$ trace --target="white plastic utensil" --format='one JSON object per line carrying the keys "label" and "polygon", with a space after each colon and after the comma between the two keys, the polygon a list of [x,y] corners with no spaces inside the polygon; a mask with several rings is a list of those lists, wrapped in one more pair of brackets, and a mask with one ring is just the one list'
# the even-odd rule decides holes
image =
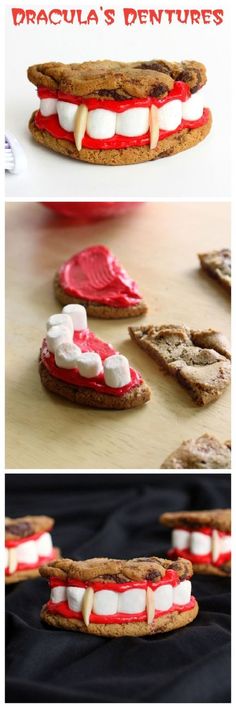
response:
{"label": "white plastic utensil", "polygon": [[9,132],[5,132],[5,171],[8,171],[13,174],[18,174],[26,169],[27,163],[26,157],[22,147],[16,138]]}

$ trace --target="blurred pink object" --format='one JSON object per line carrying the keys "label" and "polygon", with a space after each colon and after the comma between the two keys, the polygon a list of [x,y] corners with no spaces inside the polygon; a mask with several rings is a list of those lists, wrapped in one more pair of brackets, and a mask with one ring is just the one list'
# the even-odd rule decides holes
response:
{"label": "blurred pink object", "polygon": [[140,206],[140,202],[42,202],[43,205],[64,216],[69,217],[83,223],[122,215],[127,213],[139,206]]}

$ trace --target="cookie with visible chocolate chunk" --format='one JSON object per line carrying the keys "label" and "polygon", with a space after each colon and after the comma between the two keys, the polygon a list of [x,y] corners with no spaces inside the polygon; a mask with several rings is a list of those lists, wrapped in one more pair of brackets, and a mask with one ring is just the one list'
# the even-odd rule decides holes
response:
{"label": "cookie with visible chocolate chunk", "polygon": [[[190,562],[180,559],[174,562],[156,557],[141,557],[126,561],[106,558],[95,558],[84,561],[75,561],[67,559],[48,564],[40,569],[40,574],[47,579],[51,588],[51,596],[49,602],[42,607],[41,619],[53,626],[103,636],[115,637],[126,636],[142,636],[176,629],[189,623],[195,618],[198,612],[198,605],[195,598],[191,596],[191,584],[192,566]],[[163,597],[168,594],[168,602]]]}
{"label": "cookie with visible chocolate chunk", "polygon": [[228,248],[223,248],[225,249],[211,251],[206,253],[199,254],[199,258],[201,266],[209,275],[215,279],[228,290],[231,290],[231,250]]}
{"label": "cookie with visible chocolate chunk", "polygon": [[[35,140],[53,151],[80,161],[110,166],[133,164],[163,158],[191,148],[206,137],[210,130],[212,122],[210,110],[204,107],[202,96],[196,104],[195,94],[206,84],[206,70],[204,65],[196,61],[170,62],[155,60],[125,63],[106,60],[102,61],[67,64],[52,62],[31,66],[28,70],[28,78],[37,88],[41,99],[40,110],[33,113],[29,123],[29,128]],[[94,130],[90,124],[90,112],[94,113],[91,121],[102,120],[100,109],[108,110],[114,128],[104,126]],[[136,111],[132,127],[116,123],[128,111],[130,121],[132,108]],[[170,115],[172,101],[174,102],[172,119]],[[179,107],[179,115],[175,117],[177,102]],[[136,121],[141,119],[140,127],[135,125]],[[45,109],[41,101],[46,101]]]}
{"label": "cookie with visible chocolate chunk", "polygon": [[179,556],[191,561],[194,572],[204,574],[211,574],[225,577],[229,577],[231,573],[231,509],[216,509],[212,510],[167,512],[161,515],[159,520],[164,525],[172,529],[172,546],[167,555],[173,559]]}
{"label": "cookie with visible chocolate chunk", "polygon": [[27,515],[27,516],[16,518],[7,517],[5,520],[5,580],[6,584],[10,584],[32,578],[39,577],[39,567],[48,560],[54,560],[60,557],[60,549],[53,547],[51,536],[51,531],[54,525],[54,519],[47,516],[35,516]]}
{"label": "cookie with visible chocolate chunk", "polygon": [[206,405],[218,399],[230,382],[231,375],[230,350],[227,338],[219,332],[211,329],[205,330],[194,330],[184,326],[168,324],[169,325],[153,325],[134,327],[129,326],[129,333],[132,339],[153,358],[156,362],[179,382],[188,392],[197,405]]}
{"label": "cookie with visible chocolate chunk", "polygon": [[208,434],[204,434],[198,438],[185,441],[175,451],[169,455],[161,465],[161,469],[198,469],[231,469],[231,445],[230,441],[221,444],[216,438]]}

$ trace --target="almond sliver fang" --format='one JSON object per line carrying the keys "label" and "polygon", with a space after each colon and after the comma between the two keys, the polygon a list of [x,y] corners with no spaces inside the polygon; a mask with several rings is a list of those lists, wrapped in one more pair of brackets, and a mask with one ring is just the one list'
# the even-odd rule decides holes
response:
{"label": "almond sliver fang", "polygon": [[155,149],[157,145],[159,138],[159,125],[158,108],[154,105],[152,105],[150,109],[150,149]]}
{"label": "almond sliver fang", "polygon": [[78,106],[76,113],[74,127],[74,135],[76,147],[78,151],[80,151],[82,146],[82,141],[86,131],[87,119],[88,113],[88,109],[86,105],[82,104],[82,105]]}

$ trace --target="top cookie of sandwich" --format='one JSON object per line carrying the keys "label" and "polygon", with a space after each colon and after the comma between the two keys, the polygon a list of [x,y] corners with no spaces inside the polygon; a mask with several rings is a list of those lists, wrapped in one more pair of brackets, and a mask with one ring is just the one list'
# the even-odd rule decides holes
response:
{"label": "top cookie of sandwich", "polygon": [[131,97],[141,97],[152,96],[158,98],[164,98],[173,87],[176,81],[181,81],[189,85],[191,93],[198,91],[206,82],[206,70],[203,64],[193,61],[184,61],[179,63],[154,60],[144,62],[124,63],[105,60],[101,61],[67,64],[52,62],[30,66],[28,70],[28,78],[35,85],[73,95],[94,97],[103,99],[107,98],[117,100],[127,99]]}
{"label": "top cookie of sandwich", "polygon": [[49,531],[54,525],[54,519],[50,517],[42,515],[43,516],[35,516],[28,515],[23,517],[13,518],[7,517],[5,520],[5,536],[6,540],[16,540],[29,537],[37,533]]}
{"label": "top cookie of sandwich", "polygon": [[143,557],[130,560],[120,560],[105,558],[94,558],[83,561],[75,561],[68,559],[62,559],[58,561],[52,562],[44,566],[40,570],[40,574],[44,577],[49,578],[52,576],[62,579],[71,578],[83,581],[84,582],[88,581],[113,582],[120,583],[132,581],[140,581],[147,580],[157,582],[164,576],[167,570],[171,570],[175,571],[181,580],[192,576],[192,566],[191,562],[181,558],[176,561],[172,561],[156,557]]}
{"label": "top cookie of sandwich", "polygon": [[160,516],[160,522],[171,528],[175,528],[186,525],[193,529],[198,528],[201,526],[208,526],[206,527],[217,529],[223,532],[230,532],[231,528],[231,509],[215,509],[213,510],[194,511],[166,512]]}

